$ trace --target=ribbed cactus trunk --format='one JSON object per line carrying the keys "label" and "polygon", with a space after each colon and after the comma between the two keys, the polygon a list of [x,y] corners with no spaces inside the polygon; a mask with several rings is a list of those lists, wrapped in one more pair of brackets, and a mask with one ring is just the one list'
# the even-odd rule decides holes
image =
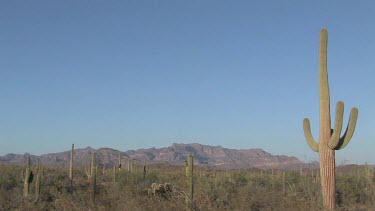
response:
{"label": "ribbed cactus trunk", "polygon": [[188,158],[187,165],[187,172],[188,190],[188,194],[186,200],[186,209],[189,211],[193,210],[194,208],[194,175],[193,171],[194,167],[194,159],[193,155],[189,155]]}
{"label": "ribbed cactus trunk", "polygon": [[74,144],[72,144],[72,147],[70,155],[70,160],[69,173],[69,177],[71,185],[72,187],[73,185],[73,164],[74,148]]}
{"label": "ribbed cactus trunk", "polygon": [[313,151],[319,152],[320,160],[320,171],[323,201],[323,208],[326,210],[335,210],[336,200],[335,194],[336,190],[335,159],[335,151],[344,148],[348,143],[353,135],[356,123],[358,112],[358,108],[353,108],[351,112],[348,126],[344,135],[340,139],[341,130],[342,130],[344,106],[343,102],[339,101],[336,106],[336,113],[334,129],[331,129],[330,102],[330,95],[328,82],[327,63],[327,52],[328,34],[326,29],[322,29],[320,35],[319,64],[319,82],[320,104],[320,125],[319,144],[314,140],[311,133],[309,119],[305,118],[304,121],[304,130],[306,139],[308,144]]}
{"label": "ribbed cactus trunk", "polygon": [[30,184],[32,183],[33,177],[33,173],[30,168],[30,155],[28,155],[26,159],[25,172],[23,176],[24,188],[23,196],[26,198],[30,197],[29,196],[30,188]]}
{"label": "ribbed cactus trunk", "polygon": [[95,201],[96,187],[96,176],[97,172],[96,161],[96,154],[95,151],[92,155],[91,166],[91,177],[90,184],[91,188],[92,200]]}
{"label": "ribbed cactus trunk", "polygon": [[36,200],[38,200],[40,196],[41,190],[41,170],[40,161],[38,158],[37,173],[35,184],[35,196]]}
{"label": "ribbed cactus trunk", "polygon": [[326,30],[322,30],[320,39],[319,60],[319,81],[320,103],[320,128],[319,141],[320,145],[319,148],[320,160],[321,178],[322,178],[321,182],[323,197],[323,204],[325,209],[330,210],[334,210],[336,202],[335,191],[336,184],[335,167],[335,151],[329,148],[328,144],[331,137],[331,128],[330,105],[330,96],[328,80],[327,65],[327,50],[328,36]]}
{"label": "ribbed cactus trunk", "polygon": [[323,199],[323,207],[327,210],[335,210],[336,202],[336,184],[335,163],[335,152],[327,147],[320,147],[319,152],[320,155],[321,183]]}

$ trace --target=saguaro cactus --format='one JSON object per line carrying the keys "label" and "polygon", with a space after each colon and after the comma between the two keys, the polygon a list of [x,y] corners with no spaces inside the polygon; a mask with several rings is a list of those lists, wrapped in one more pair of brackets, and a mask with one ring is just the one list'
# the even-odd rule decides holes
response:
{"label": "saguaro cactus", "polygon": [[120,172],[121,168],[121,154],[119,150],[118,152],[118,169]]}
{"label": "saguaro cactus", "polygon": [[70,162],[69,173],[69,177],[71,185],[72,187],[73,185],[73,164],[74,148],[74,144],[72,144],[72,147],[70,155]]}
{"label": "saguaro cactus", "polygon": [[343,149],[349,142],[354,132],[358,114],[358,109],[354,108],[351,110],[349,122],[348,126],[343,136],[340,138],[343,122],[344,102],[339,101],[336,106],[336,114],[334,126],[334,129],[331,129],[330,104],[330,95],[328,82],[327,63],[327,52],[328,34],[326,29],[322,29],[320,33],[319,68],[319,82],[320,104],[320,125],[319,144],[315,141],[311,133],[309,119],[305,118],[303,122],[304,133],[308,144],[312,150],[319,153],[320,157],[320,170],[323,201],[323,206],[325,210],[334,210],[336,202],[335,197],[335,150]]}
{"label": "saguaro cactus", "polygon": [[287,195],[286,194],[286,178],[285,171],[283,171],[282,174],[282,184],[283,196]]}
{"label": "saguaro cactus", "polygon": [[147,168],[146,163],[146,161],[144,161],[143,168],[143,178],[145,181],[147,172],[146,166]]}
{"label": "saguaro cactus", "polygon": [[88,178],[88,181],[90,185],[91,191],[92,200],[95,201],[96,185],[97,165],[96,167],[96,155],[95,151],[92,155],[91,162],[88,168],[85,167],[85,171]]}
{"label": "saguaro cactus", "polygon": [[186,209],[191,211],[192,210],[194,209],[194,176],[193,172],[194,164],[194,159],[193,155],[190,154],[188,157],[187,166],[187,175],[188,189],[188,193],[186,199]]}
{"label": "saguaro cactus", "polygon": [[116,166],[113,166],[113,183],[116,183]]}
{"label": "saguaro cactus", "polygon": [[85,166],[85,172],[87,176],[88,182],[92,181],[91,180],[91,161],[90,163],[87,168],[87,166]]}
{"label": "saguaro cactus", "polygon": [[30,155],[28,155],[26,159],[25,171],[23,175],[24,189],[23,195],[25,198],[29,197],[30,185],[32,183],[33,179],[33,173],[30,169]]}
{"label": "saguaro cactus", "polygon": [[95,201],[96,185],[96,176],[97,172],[96,159],[96,154],[95,151],[92,155],[91,166],[91,172],[90,183],[92,194],[92,200]]}
{"label": "saguaro cactus", "polygon": [[40,161],[38,158],[37,173],[35,184],[35,196],[36,200],[38,200],[40,196],[41,188],[41,170],[42,170],[40,165]]}
{"label": "saguaro cactus", "polygon": [[189,173],[188,170],[188,161],[186,160],[184,161],[185,173],[185,174],[187,178]]}

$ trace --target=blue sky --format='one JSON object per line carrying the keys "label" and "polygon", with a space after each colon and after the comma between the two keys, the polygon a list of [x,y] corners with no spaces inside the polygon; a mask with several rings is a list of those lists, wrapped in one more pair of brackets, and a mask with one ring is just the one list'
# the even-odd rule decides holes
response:
{"label": "blue sky", "polygon": [[76,147],[109,147],[122,150],[168,146],[172,143],[188,143],[195,142],[232,148],[261,148],[274,154],[294,155],[305,161],[317,159],[318,155],[307,146],[302,129],[302,121],[306,116],[310,118],[313,135],[317,140],[319,131],[318,54],[319,30],[326,26],[329,33],[328,61],[332,114],[337,100],[345,101],[344,128],[346,127],[350,109],[356,105],[359,109],[359,117],[356,131],[352,140],[346,148],[336,153],[339,164],[344,160],[354,163],[375,162],[374,150],[375,86],[375,38],[375,4],[371,1],[221,1],[214,0],[196,1],[134,1],[1,1],[0,6],[0,156],[10,152],[39,154],[69,150],[71,143],[75,143]]}

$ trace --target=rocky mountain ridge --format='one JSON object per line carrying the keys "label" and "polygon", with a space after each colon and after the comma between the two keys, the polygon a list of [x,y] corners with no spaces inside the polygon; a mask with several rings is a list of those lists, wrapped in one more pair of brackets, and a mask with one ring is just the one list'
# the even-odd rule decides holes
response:
{"label": "rocky mountain ridge", "polygon": [[[195,143],[189,144],[179,144],[175,143],[171,146],[162,148],[155,148],[133,150],[129,150],[124,152],[120,152],[121,160],[122,165],[127,165],[128,160],[133,160],[142,164],[145,160],[149,164],[165,163],[171,165],[181,165],[190,153],[194,155],[196,165],[200,165],[213,168],[228,169],[246,169],[250,168],[277,169],[295,169],[305,164],[295,157],[282,155],[273,155],[261,149],[230,149],[219,146],[212,146]],[[91,158],[92,153],[96,152],[97,161],[99,165],[113,166],[118,164],[118,157],[119,151],[111,148],[101,148],[96,150],[90,147],[79,149],[75,149],[74,154],[74,161],[76,166],[87,165]],[[43,165],[58,165],[65,166],[69,165],[70,154],[70,150],[62,152],[45,154],[38,156],[31,155],[32,162],[36,162],[38,157]],[[5,163],[22,164],[25,155],[15,154],[8,154],[4,156],[0,156],[0,163]],[[311,166],[316,166],[316,163],[312,163]]]}

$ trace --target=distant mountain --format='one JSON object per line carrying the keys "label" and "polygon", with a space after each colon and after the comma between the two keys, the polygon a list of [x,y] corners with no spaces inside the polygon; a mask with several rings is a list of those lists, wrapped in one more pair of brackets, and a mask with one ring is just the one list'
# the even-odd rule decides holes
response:
{"label": "distant mountain", "polygon": [[[252,168],[277,169],[295,169],[304,164],[295,157],[280,155],[273,155],[261,149],[229,149],[218,146],[212,146],[199,144],[195,143],[191,144],[178,144],[174,143],[171,147],[131,150],[124,152],[120,152],[121,156],[122,164],[126,165],[129,159],[142,162],[145,161],[149,164],[166,163],[173,165],[182,165],[189,154],[193,154],[197,165],[208,166],[208,167],[226,169]],[[80,149],[75,149],[74,154],[74,159],[75,165],[87,165],[91,158],[92,153],[96,152],[97,161],[99,165],[116,165],[118,162],[118,151],[110,148],[101,148],[96,150],[90,147]],[[45,154],[40,156],[31,156],[31,160],[35,163],[38,157],[43,165],[61,165],[65,166],[69,165],[70,155],[70,150],[65,152]],[[8,154],[4,156],[0,156],[0,163],[6,163],[21,164],[24,160],[24,155],[14,154]],[[311,166],[317,166],[316,162]]]}

